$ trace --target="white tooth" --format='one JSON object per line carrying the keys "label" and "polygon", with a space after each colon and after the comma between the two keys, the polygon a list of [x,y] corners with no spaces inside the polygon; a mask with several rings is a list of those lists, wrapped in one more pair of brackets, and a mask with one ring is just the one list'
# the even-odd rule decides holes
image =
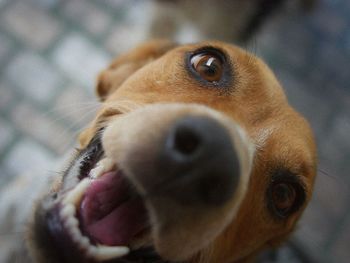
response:
{"label": "white tooth", "polygon": [[64,223],[66,227],[70,229],[75,228],[77,228],[79,224],[78,220],[74,217],[70,217],[64,222],[66,223]]}
{"label": "white tooth", "polygon": [[88,248],[90,245],[89,239],[86,237],[82,237],[83,238],[79,241],[79,245],[82,247],[80,248]]}
{"label": "white tooth", "polygon": [[73,228],[75,229],[69,229],[69,231],[74,242],[77,242],[75,243],[79,244],[82,238],[82,236],[80,232],[77,228]]}
{"label": "white tooth", "polygon": [[93,255],[94,258],[98,260],[107,260],[119,257],[121,257],[129,253],[129,248],[124,246],[115,246],[111,247],[107,246],[97,246],[96,249],[95,253]]}
{"label": "white tooth", "polygon": [[90,178],[95,179],[99,177],[104,173],[109,171],[112,170],[115,164],[114,163],[111,159],[108,158],[104,158],[97,163],[95,168],[90,171]]}
{"label": "white tooth", "polygon": [[74,206],[75,205],[69,204],[67,204],[61,209],[60,214],[61,218],[64,218],[62,219],[69,217],[74,216],[76,210]]}
{"label": "white tooth", "polygon": [[90,246],[87,251],[87,255],[93,258],[93,256],[94,258],[97,250],[97,247],[93,246]]}
{"label": "white tooth", "polygon": [[65,198],[64,197],[63,203],[68,204],[72,204],[77,205],[85,191],[89,185],[90,182],[88,178],[84,178],[74,189],[69,192]]}

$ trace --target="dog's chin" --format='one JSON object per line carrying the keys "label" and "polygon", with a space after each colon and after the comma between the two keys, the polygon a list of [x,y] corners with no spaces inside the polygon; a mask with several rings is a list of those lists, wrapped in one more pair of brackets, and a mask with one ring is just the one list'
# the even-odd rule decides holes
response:
{"label": "dog's chin", "polygon": [[39,205],[36,211],[34,222],[34,241],[36,245],[36,251],[40,251],[39,260],[46,262],[157,262],[164,262],[155,251],[152,246],[151,229],[147,212],[143,200],[121,170],[110,159],[106,158],[99,139],[91,141],[87,148],[78,155],[64,175],[61,190],[45,198]]}

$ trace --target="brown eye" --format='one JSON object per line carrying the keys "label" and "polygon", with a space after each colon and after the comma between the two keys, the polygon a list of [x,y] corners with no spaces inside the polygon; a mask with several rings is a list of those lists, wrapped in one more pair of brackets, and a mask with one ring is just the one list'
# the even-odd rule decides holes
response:
{"label": "brown eye", "polygon": [[276,211],[279,215],[283,217],[287,215],[293,207],[296,200],[297,194],[295,189],[293,185],[288,183],[280,182],[272,186],[271,193],[272,202],[273,202]]}
{"label": "brown eye", "polygon": [[213,54],[206,52],[202,52],[204,53],[200,53],[193,56],[190,61],[193,68],[200,76],[200,77],[209,82],[217,82],[221,80],[223,73],[223,63],[221,59],[217,56]]}
{"label": "brown eye", "polygon": [[299,210],[305,202],[306,200],[307,189],[301,178],[302,177],[282,168],[278,168],[280,169],[275,170],[273,174],[269,185],[267,189],[267,206],[271,213],[279,219],[287,219],[291,215]]}

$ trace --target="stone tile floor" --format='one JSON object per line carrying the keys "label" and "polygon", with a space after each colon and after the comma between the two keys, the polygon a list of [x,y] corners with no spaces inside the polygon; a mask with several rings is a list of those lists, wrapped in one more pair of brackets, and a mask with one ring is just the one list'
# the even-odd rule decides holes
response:
{"label": "stone tile floor", "polygon": [[[103,68],[113,56],[129,48],[145,38],[145,28],[149,21],[150,1],[131,0],[104,1],[92,0],[0,0],[0,189],[16,175],[33,167],[47,168],[73,144],[76,134],[91,117],[98,104],[93,96],[94,78],[99,70]],[[264,58],[268,62],[284,85],[291,103],[306,116],[315,130],[319,148],[320,165],[314,198],[291,242],[277,252],[268,255],[263,262],[331,262],[344,263],[349,262],[350,226],[350,142],[348,138],[350,132],[350,2],[346,0],[321,0],[312,14],[295,13],[284,10],[261,31],[248,48]]]}

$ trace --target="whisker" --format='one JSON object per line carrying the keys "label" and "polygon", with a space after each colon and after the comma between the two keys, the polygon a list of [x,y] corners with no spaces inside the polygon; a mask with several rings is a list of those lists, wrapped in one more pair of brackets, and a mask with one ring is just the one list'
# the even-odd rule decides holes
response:
{"label": "whisker", "polygon": [[337,179],[336,180],[340,178],[334,175],[332,175],[328,172],[322,169],[318,168],[318,172],[322,174],[323,175],[324,175],[333,179]]}
{"label": "whisker", "polygon": [[138,103],[133,101],[127,100],[120,100],[122,101],[114,102],[105,102],[104,105],[105,106],[112,109],[115,109],[121,112],[122,113],[126,113],[136,109],[139,108],[145,104],[141,103]]}
{"label": "whisker", "polygon": [[[71,114],[82,113],[84,117],[85,116],[89,113],[91,113],[97,110],[97,107],[93,106],[94,107],[85,107],[77,108],[72,106],[72,110],[70,110],[70,113],[66,113],[59,117],[57,117],[53,119],[52,120],[53,123],[58,122],[70,116],[70,115]],[[45,116],[49,113],[43,113],[42,116]],[[53,110],[52,112],[54,112]]]}
{"label": "whisker", "polygon": [[[57,112],[59,112],[64,109],[67,110],[67,109],[71,112],[75,113],[84,112],[87,110],[94,109],[96,109],[102,104],[98,102],[79,102],[81,103],[77,103],[65,104],[57,105],[41,115],[44,117],[46,117]],[[65,114],[62,115],[66,117],[69,113]]]}
{"label": "whisker", "polygon": [[[88,111],[83,112],[85,113],[81,115],[79,122],[73,122],[66,126],[60,131],[60,135],[55,138],[58,142],[59,141],[67,134],[69,134],[69,131],[74,130],[72,129],[77,130],[79,123],[81,123],[92,114],[95,110],[96,109],[92,109]],[[73,137],[68,140],[64,146],[65,148],[73,142],[74,138]],[[51,120],[52,125],[53,124],[58,121],[58,119],[55,119]],[[79,129],[82,130],[83,130],[83,128]]]}

